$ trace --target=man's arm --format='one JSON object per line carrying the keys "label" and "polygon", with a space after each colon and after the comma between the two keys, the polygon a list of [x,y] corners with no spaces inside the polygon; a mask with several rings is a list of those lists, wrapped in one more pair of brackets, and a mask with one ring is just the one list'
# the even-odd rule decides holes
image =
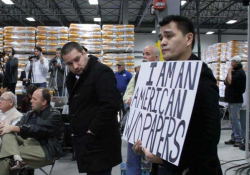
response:
{"label": "man's arm", "polygon": [[8,133],[13,132],[19,133],[20,131],[20,127],[18,126],[14,126],[10,125],[7,123],[4,122],[0,124],[0,135],[3,135]]}
{"label": "man's arm", "polygon": [[135,81],[135,74],[131,79],[128,85],[124,95],[123,98],[124,103],[128,105],[129,107],[130,105],[134,91]]}
{"label": "man's arm", "polygon": [[227,81],[230,86],[232,83],[232,74],[233,68],[231,68],[233,67],[229,68],[227,76]]}
{"label": "man's arm", "polygon": [[49,69],[49,65],[48,60],[44,58],[39,58],[43,60],[44,61],[40,61],[39,68],[44,76],[46,77]]}
{"label": "man's arm", "polygon": [[27,137],[33,138],[37,138],[41,139],[51,137],[61,131],[62,127],[62,120],[61,116],[59,112],[54,111],[49,113],[50,116],[45,119],[41,119],[37,121],[36,125],[32,124],[25,124],[20,127],[20,136],[24,138]]}
{"label": "man's arm", "polygon": [[93,121],[90,126],[89,129],[94,135],[104,135],[106,130],[109,130],[110,124],[115,122],[113,121],[118,120],[113,117],[116,117],[120,108],[120,101],[121,97],[119,92],[116,86],[116,80],[113,72],[109,69],[105,69],[105,71],[99,72],[96,80],[94,86],[97,93],[97,95],[99,99],[100,107],[97,116]]}

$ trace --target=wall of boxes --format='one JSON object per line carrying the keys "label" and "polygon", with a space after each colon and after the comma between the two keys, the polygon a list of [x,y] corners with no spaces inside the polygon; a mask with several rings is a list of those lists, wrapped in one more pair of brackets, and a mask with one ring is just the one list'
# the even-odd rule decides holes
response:
{"label": "wall of boxes", "polygon": [[227,75],[228,71],[228,70],[231,66],[231,61],[234,56],[239,55],[241,58],[242,63],[243,67],[244,70],[247,71],[247,63],[248,45],[247,41],[242,41],[235,40],[225,43],[217,43],[208,47],[207,49],[203,51],[202,56],[202,61],[206,62],[213,72],[214,75],[217,80],[221,97],[224,97],[225,92],[225,88],[224,81]]}
{"label": "wall of boxes", "polygon": [[[34,55],[34,46],[40,46],[43,50],[43,56],[50,61],[56,54],[56,49],[61,47],[68,42],[72,41],[77,42],[81,45],[85,46],[88,50],[88,53],[93,55],[99,58],[99,61],[113,69],[113,71],[117,71],[117,67],[116,65],[118,61],[125,61],[126,69],[132,73],[134,72],[134,64],[135,58],[133,53],[134,51],[134,25],[103,25],[101,30],[101,26],[96,24],[81,24],[71,23],[69,27],[37,26],[39,27],[28,27],[8,26],[0,29],[0,51],[4,51],[4,48],[13,47],[16,52],[15,57],[19,58],[18,78],[20,78],[21,71],[24,71],[29,56]],[[22,82],[18,81],[16,89],[16,94],[22,93]],[[49,86],[49,78],[50,74],[48,72],[47,79],[47,83]]]}

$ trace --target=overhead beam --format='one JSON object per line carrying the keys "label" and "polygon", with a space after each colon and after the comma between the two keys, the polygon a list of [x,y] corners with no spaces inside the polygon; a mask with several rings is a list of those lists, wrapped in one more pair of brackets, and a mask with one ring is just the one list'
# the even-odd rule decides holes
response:
{"label": "overhead beam", "polygon": [[123,0],[123,6],[122,10],[123,8],[122,13],[122,24],[128,24],[128,19],[129,21],[128,16],[128,8],[129,4],[127,3],[130,3],[126,0]]}
{"label": "overhead beam", "polygon": [[100,4],[100,1],[98,0],[98,5],[96,5],[97,15],[101,18],[101,22],[100,20],[99,24],[102,25],[102,16]]}
{"label": "overhead beam", "polygon": [[182,12],[192,1],[193,0],[189,0],[189,1],[185,3],[181,9]]}
{"label": "overhead beam", "polygon": [[118,20],[118,24],[121,24],[122,18],[123,2],[124,1],[120,1],[119,15]]}
{"label": "overhead beam", "polygon": [[143,20],[147,12],[147,10],[148,10],[150,5],[152,4],[153,0],[146,0],[145,3],[144,2],[138,14],[139,15],[143,15],[141,17],[137,16],[135,23],[136,27],[139,27]]}
{"label": "overhead beam", "polygon": [[[22,4],[17,1],[15,1],[14,6],[20,11],[24,14],[28,16],[29,15],[31,15],[26,12],[28,12],[32,14],[32,11],[23,6]],[[41,25],[45,25],[44,24],[39,18],[38,20],[36,19]],[[26,10],[25,11],[23,10],[22,9],[22,8]]]}
{"label": "overhead beam", "polygon": [[[218,11],[211,15],[212,16],[216,16],[222,12],[223,11],[227,9],[236,3],[237,2],[232,2],[226,5],[226,6],[222,8]],[[209,18],[201,22],[200,21],[200,25],[210,20],[210,19],[213,17]],[[229,0],[229,2],[230,2],[230,1]]]}
{"label": "overhead beam", "polygon": [[73,9],[75,12],[75,13],[78,17],[79,24],[80,23],[84,23],[85,21],[85,20],[83,16],[79,7],[79,5],[77,1],[78,0],[69,0]]}
{"label": "overhead beam", "polygon": [[61,10],[57,4],[56,4],[55,0],[44,0],[46,5],[51,12],[52,10],[52,12],[58,21],[62,26],[67,26],[69,22],[68,21],[65,16],[59,16],[56,14],[63,14]]}
{"label": "overhead beam", "polygon": [[41,14],[45,15],[45,18],[49,21],[51,21],[50,18],[48,18],[46,14],[41,10],[33,0],[29,0],[28,2],[32,4],[36,9],[40,11]]}
{"label": "overhead beam", "polygon": [[[22,25],[27,26],[27,24],[22,21],[21,21],[17,18],[11,15],[8,15],[8,16],[17,21],[21,23]],[[10,13],[2,8],[0,8],[0,12],[1,11],[6,14]]]}
{"label": "overhead beam", "polygon": [[[239,19],[243,17],[238,17],[238,16],[234,14],[231,16],[226,18],[226,20],[220,23],[215,25],[215,26],[212,27],[215,28],[216,28],[222,24],[226,23],[228,19],[230,19],[234,18],[235,20],[235,18]],[[244,19],[247,19],[247,17],[244,17]],[[242,11],[245,12],[246,11],[247,13],[247,10]]]}
{"label": "overhead beam", "polygon": [[234,25],[233,25],[230,27],[221,31],[221,33],[233,28],[234,28],[240,25],[248,20],[249,19],[245,19],[239,22]]}
{"label": "overhead beam", "polygon": [[[212,0],[214,1],[211,1],[201,9],[200,9],[198,13],[194,13],[194,14],[188,16],[196,15],[192,17],[194,17],[198,14],[202,13],[203,11],[207,9],[207,7],[208,7],[215,2],[216,2],[216,0]],[[200,15],[200,17],[201,17],[201,16]]]}

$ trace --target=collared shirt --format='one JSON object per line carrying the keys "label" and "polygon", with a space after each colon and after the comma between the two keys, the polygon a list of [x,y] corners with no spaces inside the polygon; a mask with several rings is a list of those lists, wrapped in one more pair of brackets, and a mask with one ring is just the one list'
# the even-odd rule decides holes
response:
{"label": "collared shirt", "polygon": [[119,73],[120,72],[115,72],[115,76],[117,81],[117,87],[122,94],[123,96],[125,92],[128,84],[130,81],[132,77],[132,75],[129,71],[125,70],[123,70],[123,71]]}
{"label": "collared shirt", "polygon": [[[2,113],[2,121],[0,121],[1,122],[5,120],[7,118],[8,114],[13,113],[11,112],[15,111],[15,107],[12,108],[4,113]],[[15,120],[10,124],[12,125],[16,125],[17,122],[20,121],[21,118],[19,118]],[[0,138],[0,146],[1,144],[1,136]]]}
{"label": "collared shirt", "polygon": [[[41,59],[35,59],[32,64],[32,70],[31,83],[45,83],[46,81],[46,76],[48,75],[49,65],[48,60],[46,58],[42,57],[44,59],[44,63],[42,64],[40,60]],[[26,67],[25,72],[26,70],[26,76],[29,72],[30,68],[30,61],[29,61]]]}

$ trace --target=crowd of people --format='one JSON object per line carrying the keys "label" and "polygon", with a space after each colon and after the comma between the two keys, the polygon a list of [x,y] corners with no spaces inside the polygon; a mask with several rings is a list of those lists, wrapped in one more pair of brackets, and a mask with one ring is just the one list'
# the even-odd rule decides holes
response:
{"label": "crowd of people", "polygon": [[[0,98],[0,107],[1,111],[0,118],[0,175],[20,172],[24,166],[29,165],[32,169],[46,166],[62,156],[62,138],[63,122],[60,113],[50,106],[51,95],[47,89],[46,79],[47,73],[51,72],[50,86],[57,86],[58,94],[62,96],[63,76],[66,65],[70,69],[65,82],[69,95],[68,99],[70,124],[72,131],[73,145],[79,173],[87,173],[87,175],[111,175],[112,168],[122,162],[120,126],[118,120],[117,115],[121,108],[129,109],[131,102],[140,73],[140,65],[135,66],[135,74],[133,75],[125,69],[125,64],[122,60],[117,63],[118,72],[114,72],[107,66],[99,62],[97,57],[87,54],[87,49],[75,42],[70,42],[57,50],[56,57],[49,62],[43,55],[40,47],[35,47],[35,57],[30,58],[22,77],[27,95],[23,100],[22,113],[18,112],[16,98],[13,90],[16,85],[18,59],[14,57],[14,49],[8,49],[9,57],[5,68],[8,79],[7,87],[9,91],[2,94]],[[127,175],[141,175],[141,161],[143,157],[152,164],[152,175],[222,175],[221,165],[218,156],[217,147],[220,137],[219,90],[211,69],[203,62],[199,83],[189,125],[178,167],[153,154],[142,146],[141,140],[137,140],[134,144],[128,142],[127,149]],[[146,62],[159,62],[161,52],[165,61],[184,61],[201,60],[192,53],[195,42],[195,35],[193,23],[189,19],[175,15],[164,17],[160,24],[160,33],[159,37],[161,50],[151,45],[144,48],[143,57]],[[238,119],[239,109],[243,101],[242,95],[245,91],[246,77],[239,60],[234,60],[225,81],[226,87],[226,100],[229,104],[229,110],[233,128],[232,138],[225,144],[233,144],[238,147],[242,142],[241,130]]]}

